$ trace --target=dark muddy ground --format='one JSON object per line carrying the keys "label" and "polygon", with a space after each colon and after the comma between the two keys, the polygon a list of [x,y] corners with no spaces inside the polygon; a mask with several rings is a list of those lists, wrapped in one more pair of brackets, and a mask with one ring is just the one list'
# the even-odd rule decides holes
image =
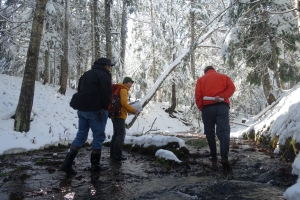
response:
{"label": "dark muddy ground", "polygon": [[64,173],[58,170],[64,159],[67,148],[51,148],[44,150],[18,154],[0,156],[0,200],[39,199],[87,199],[173,199],[203,199],[252,200],[263,199],[274,200],[281,199],[285,190],[296,182],[297,176],[291,174],[291,163],[286,163],[282,161],[265,147],[253,145],[248,141],[238,140],[231,141],[230,161],[233,167],[233,171],[227,174],[222,172],[220,163],[217,170],[213,169],[207,157],[207,148],[198,148],[199,139],[185,138],[190,154],[189,158],[180,163],[170,162],[159,160],[150,155],[142,155],[134,152],[124,151],[124,155],[128,156],[128,160],[121,162],[112,161],[109,157],[109,147],[104,147],[101,160],[103,170],[98,173],[90,173],[89,157],[91,150],[89,146],[81,149],[75,161],[75,168],[78,173],[73,177],[66,177]]}

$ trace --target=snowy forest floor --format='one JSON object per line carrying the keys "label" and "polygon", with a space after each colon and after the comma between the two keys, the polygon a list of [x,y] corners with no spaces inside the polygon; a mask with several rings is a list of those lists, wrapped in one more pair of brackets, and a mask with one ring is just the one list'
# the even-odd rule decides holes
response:
{"label": "snowy forest floor", "polygon": [[291,174],[291,163],[286,163],[280,159],[278,155],[274,154],[266,147],[257,145],[248,141],[240,139],[232,139],[229,158],[233,168],[232,173],[224,174],[220,163],[217,170],[213,169],[207,156],[208,152],[208,147],[199,147],[199,141],[205,141],[205,138],[183,138],[190,153],[189,157],[180,163],[164,161],[152,155],[144,155],[124,150],[124,154],[129,159],[121,162],[112,161],[109,157],[109,147],[103,147],[101,160],[102,172],[94,173],[89,172],[91,147],[82,147],[75,161],[75,168],[78,172],[76,176],[68,177],[62,172],[58,170],[64,159],[67,148],[52,147],[44,150],[0,156],[0,200],[34,199],[133,199],[229,199],[233,200],[238,199],[248,200],[253,199],[266,199],[270,200],[283,199],[282,195],[287,188],[296,182],[297,176]]}

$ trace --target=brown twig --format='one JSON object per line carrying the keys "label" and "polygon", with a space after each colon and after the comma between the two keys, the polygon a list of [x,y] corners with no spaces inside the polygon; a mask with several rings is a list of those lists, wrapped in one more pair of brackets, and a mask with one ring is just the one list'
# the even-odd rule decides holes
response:
{"label": "brown twig", "polygon": [[149,130],[144,133],[146,134],[151,131],[154,124],[157,118],[155,118]]}

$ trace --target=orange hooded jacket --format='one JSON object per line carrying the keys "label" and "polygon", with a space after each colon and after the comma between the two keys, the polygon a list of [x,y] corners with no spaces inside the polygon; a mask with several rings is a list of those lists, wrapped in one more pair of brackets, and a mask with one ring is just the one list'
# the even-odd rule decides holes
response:
{"label": "orange hooded jacket", "polygon": [[229,98],[234,94],[235,90],[235,86],[231,79],[227,76],[223,74],[218,73],[213,69],[209,69],[203,76],[198,79],[196,84],[195,91],[195,98],[196,104],[199,110],[202,111],[203,107],[204,106],[217,103],[218,102],[207,100],[203,100],[204,95],[205,96],[214,97],[219,96],[224,99],[224,103],[225,101],[229,106],[230,104]]}
{"label": "orange hooded jacket", "polygon": [[121,113],[119,117],[117,118],[121,118],[126,120],[127,116],[127,112],[132,113],[134,113],[135,109],[130,105],[128,103],[128,94],[129,88],[124,85],[125,84],[119,83],[118,84],[120,87],[120,99],[121,109]]}

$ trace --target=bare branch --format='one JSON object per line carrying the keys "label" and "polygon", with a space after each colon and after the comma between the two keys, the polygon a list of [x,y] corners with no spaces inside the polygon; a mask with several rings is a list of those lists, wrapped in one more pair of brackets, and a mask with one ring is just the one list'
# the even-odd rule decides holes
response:
{"label": "bare branch", "polygon": [[157,118],[155,118],[149,130],[144,133],[146,134],[151,131],[154,124]]}
{"label": "bare branch", "polygon": [[295,8],[281,12],[271,12],[273,11],[264,10],[262,11],[270,14],[283,14],[291,12],[297,10],[298,12],[300,11]]}
{"label": "bare branch", "polygon": [[6,21],[12,23],[26,23],[31,22],[34,20],[22,21],[12,21],[0,14],[0,17],[4,19],[5,20],[1,20],[0,22],[5,22]]}

